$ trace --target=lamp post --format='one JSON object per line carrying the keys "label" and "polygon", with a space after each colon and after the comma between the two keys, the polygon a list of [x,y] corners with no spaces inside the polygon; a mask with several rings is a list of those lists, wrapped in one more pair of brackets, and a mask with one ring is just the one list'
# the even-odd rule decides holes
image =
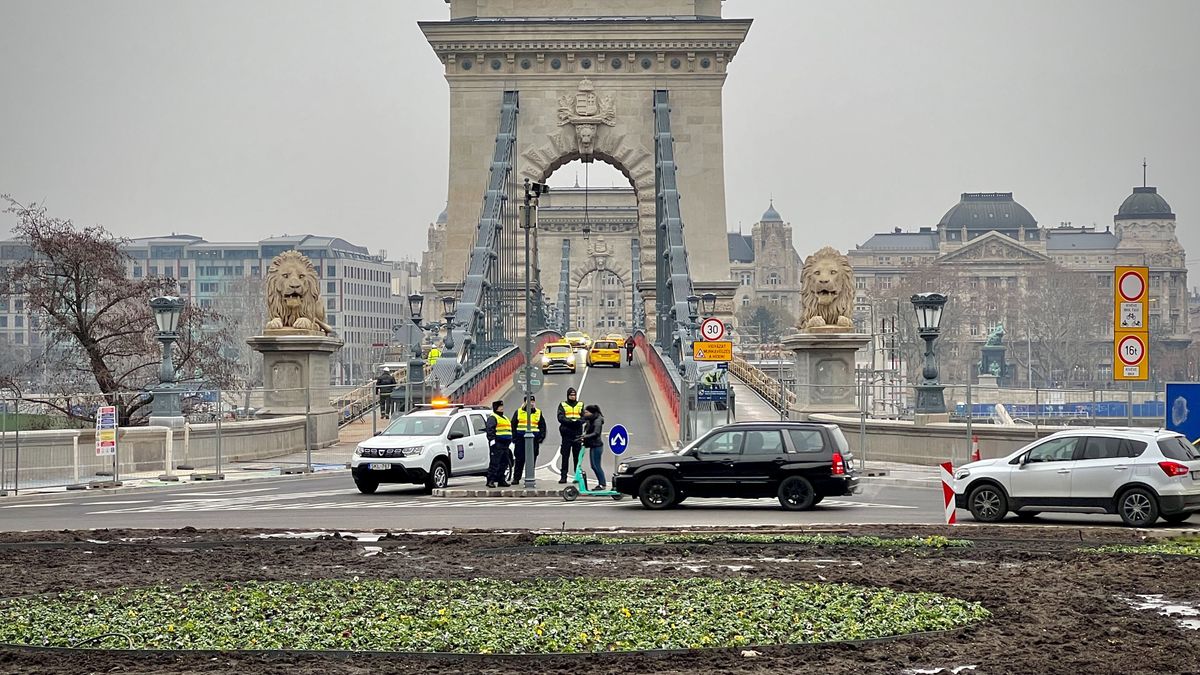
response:
{"label": "lamp post", "polygon": [[405,408],[406,412],[413,410],[413,381],[421,380],[423,386],[424,364],[421,358],[421,338],[422,334],[421,327],[423,305],[424,299],[423,295],[414,293],[408,296],[408,301],[410,313],[410,318],[415,327],[411,344],[412,349],[406,377]]}
{"label": "lamp post", "polygon": [[692,343],[696,342],[700,307],[700,297],[693,294],[685,298],[688,309],[688,320],[687,327],[689,343],[681,346],[679,358],[681,381],[682,386],[679,417],[680,427],[680,441],[685,444],[691,439],[691,425],[692,383],[690,376],[688,364],[693,362],[690,357],[693,352]]}
{"label": "lamp post", "polygon": [[[531,316],[533,309],[533,301],[531,287],[531,232],[536,226],[536,213],[540,195],[548,193],[549,188],[546,184],[524,180],[524,207],[521,227],[524,232],[524,271],[525,275],[524,302],[524,312],[525,324],[523,350],[524,354],[524,395],[529,398],[535,394],[531,386],[532,374],[531,328]],[[524,467],[525,471],[524,482],[525,489],[536,489],[536,480],[534,474],[534,441],[535,433],[532,427],[532,411],[526,411],[527,427],[523,435],[523,450],[525,457]],[[514,476],[514,481],[520,477]],[[523,407],[528,404],[523,402]]]}
{"label": "lamp post", "polygon": [[921,293],[912,295],[911,300],[915,311],[918,335],[925,341],[926,345],[924,356],[925,360],[922,372],[923,379],[921,384],[916,386],[917,399],[915,409],[915,413],[932,414],[947,413],[944,397],[944,387],[937,382],[939,374],[933,349],[933,343],[940,334],[940,324],[947,296],[939,293]]}
{"label": "lamp post", "polygon": [[455,347],[453,336],[454,321],[457,299],[453,295],[448,295],[441,298],[443,306],[443,316],[447,333],[444,342],[444,355],[452,355]]}
{"label": "lamp post", "polygon": [[[154,316],[157,329],[155,337],[162,343],[162,359],[159,372],[159,383],[153,390],[152,413],[148,422],[153,426],[165,426],[173,429],[182,428],[185,423],[181,409],[175,370],[172,360],[172,346],[179,338],[178,328],[185,305],[185,300],[176,296],[158,296],[150,300],[149,304]],[[173,474],[172,442],[168,440],[165,449],[165,472],[158,479],[166,481],[177,481],[178,477]]]}

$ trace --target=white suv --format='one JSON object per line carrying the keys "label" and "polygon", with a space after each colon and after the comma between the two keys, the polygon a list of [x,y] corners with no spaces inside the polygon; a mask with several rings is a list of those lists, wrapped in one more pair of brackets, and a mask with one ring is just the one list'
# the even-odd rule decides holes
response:
{"label": "white suv", "polygon": [[1145,528],[1161,517],[1171,524],[1181,523],[1200,509],[1200,452],[1178,433],[1156,429],[1118,428],[1091,428],[1059,432],[1035,441],[1006,457],[969,463],[956,470],[954,485],[957,507],[968,509],[977,521],[992,522],[1001,521],[1010,510],[1020,518],[1027,519],[1045,511],[1119,514],[1126,525]]}
{"label": "white suv", "polygon": [[364,494],[373,494],[381,483],[424,484],[427,489],[446,487],[450,475],[481,475],[486,473],[489,461],[489,450],[484,428],[488,409],[476,407],[454,406],[453,407],[420,409],[393,420],[390,425],[375,436],[363,441],[355,448],[351,462],[351,471],[356,487]]}

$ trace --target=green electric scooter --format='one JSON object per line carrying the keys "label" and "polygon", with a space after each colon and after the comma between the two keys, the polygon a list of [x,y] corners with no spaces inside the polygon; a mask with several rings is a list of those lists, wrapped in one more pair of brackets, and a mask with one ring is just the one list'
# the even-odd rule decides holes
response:
{"label": "green electric scooter", "polygon": [[583,463],[589,448],[583,447],[580,452],[574,475],[574,485],[569,485],[562,490],[561,495],[566,502],[574,502],[580,495],[589,496],[606,496],[611,498],[615,501],[619,501],[625,498],[623,494],[610,489],[602,490],[593,490],[588,488],[584,482]]}

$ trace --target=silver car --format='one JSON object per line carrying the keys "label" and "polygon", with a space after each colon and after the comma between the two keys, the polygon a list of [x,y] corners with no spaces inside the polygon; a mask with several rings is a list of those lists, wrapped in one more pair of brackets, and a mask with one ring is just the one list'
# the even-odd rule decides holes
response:
{"label": "silver car", "polygon": [[969,510],[977,522],[1000,522],[1011,510],[1021,519],[1029,519],[1044,511],[1118,514],[1127,526],[1148,527],[1160,517],[1172,524],[1181,523],[1200,510],[1200,451],[1178,433],[1157,429],[1119,428],[1090,428],[1058,432],[1034,442],[1005,457],[972,462],[957,469],[953,480],[957,507]]}

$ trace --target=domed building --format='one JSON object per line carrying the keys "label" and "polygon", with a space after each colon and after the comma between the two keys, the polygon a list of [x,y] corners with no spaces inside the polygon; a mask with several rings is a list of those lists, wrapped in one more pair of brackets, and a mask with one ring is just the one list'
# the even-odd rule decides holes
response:
{"label": "domed building", "polygon": [[800,315],[800,279],[802,260],[794,248],[792,226],[786,222],[775,208],[772,200],[760,219],[751,228],[751,234],[727,233],[731,277],[740,283],[734,295],[735,308],[740,308],[759,302],[766,302],[783,307],[795,317]]}
{"label": "domed building", "polygon": [[1112,379],[1113,348],[1112,279],[1115,265],[1150,266],[1151,379],[1159,381],[1186,376],[1186,352],[1189,342],[1186,256],[1176,236],[1174,211],[1154,186],[1135,187],[1118,208],[1111,227],[1077,226],[1066,223],[1046,228],[1009,192],[963,193],[935,225],[877,234],[848,253],[856,274],[856,310],[862,317],[893,318],[897,305],[905,312],[910,294],[935,289],[953,297],[945,316],[939,357],[943,359],[943,380],[958,383],[977,376],[980,348],[996,326],[1003,326],[1009,364],[1000,377],[1000,386],[1038,386],[1108,384]]}
{"label": "domed building", "polygon": [[[446,240],[446,228],[448,217],[448,205],[427,228],[427,245],[422,254],[420,269],[420,292],[429,300],[440,296],[435,286],[435,281],[442,278],[444,255]],[[440,302],[427,302],[423,306],[424,319],[431,321],[442,321]]]}

